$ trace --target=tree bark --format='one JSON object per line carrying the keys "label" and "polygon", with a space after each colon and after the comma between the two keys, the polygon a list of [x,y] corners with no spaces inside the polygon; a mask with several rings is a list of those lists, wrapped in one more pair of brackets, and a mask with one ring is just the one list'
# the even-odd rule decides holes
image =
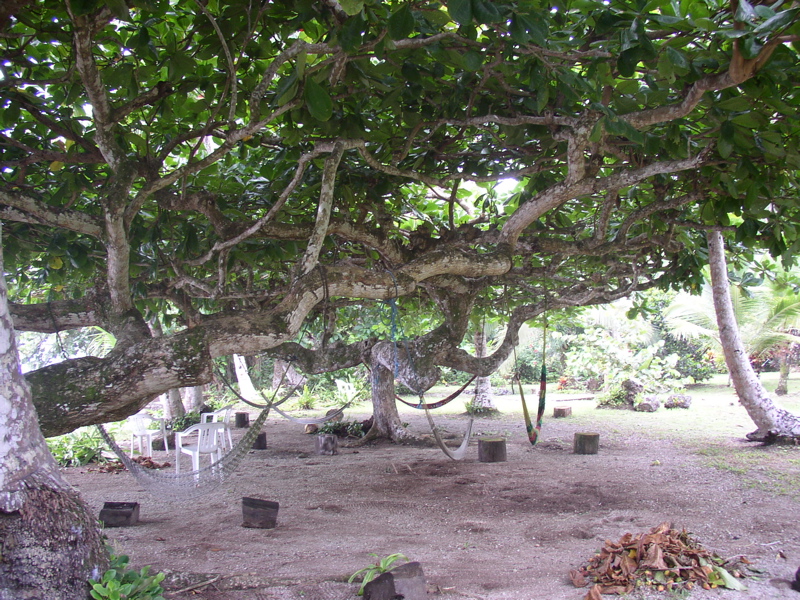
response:
{"label": "tree bark", "polygon": [[[475,396],[471,404],[475,412],[479,413],[496,412],[498,408],[494,405],[490,376],[481,376],[476,379]],[[474,334],[474,341],[476,352],[476,357],[481,358],[485,357],[487,353],[487,347],[485,330],[482,325]]]}
{"label": "tree bark", "polygon": [[304,381],[306,377],[299,373],[291,363],[277,358],[274,362],[272,388],[274,389],[280,386],[282,381],[284,386],[300,386]]}
{"label": "tree bark", "polygon": [[753,441],[769,441],[781,438],[800,438],[800,418],[776,406],[762,385],[751,365],[740,337],[730,295],[723,239],[720,231],[710,231],[707,236],[709,249],[709,261],[714,302],[720,336],[728,369],[735,389],[740,401],[757,427],[756,431],[747,434],[747,438]]}
{"label": "tree bark", "polygon": [[779,351],[779,378],[775,393],[778,396],[782,396],[788,394],[788,382],[791,365],[791,347],[789,346]]}
{"label": "tree bark", "polygon": [[[181,403],[185,408],[185,410],[198,413],[205,403],[203,394],[204,386],[192,386],[190,387],[183,388],[183,393],[185,400]],[[180,390],[176,390],[179,399],[181,395]],[[172,394],[174,390],[170,390],[170,394]]]}
{"label": "tree bark", "polygon": [[[0,546],[2,553],[0,564],[0,599],[55,598],[66,600],[86,600],[89,577],[100,578],[108,562],[96,520],[76,492],[64,481],[40,431],[32,401],[31,392],[20,370],[12,320],[8,312],[6,284],[0,268]],[[3,261],[0,249],[0,267]]]}
{"label": "tree bark", "polygon": [[373,407],[373,424],[363,441],[367,441],[378,438],[386,438],[392,441],[398,441],[412,437],[400,420],[395,398],[395,386],[393,372],[385,367],[375,358],[371,366],[372,372],[370,377]]}

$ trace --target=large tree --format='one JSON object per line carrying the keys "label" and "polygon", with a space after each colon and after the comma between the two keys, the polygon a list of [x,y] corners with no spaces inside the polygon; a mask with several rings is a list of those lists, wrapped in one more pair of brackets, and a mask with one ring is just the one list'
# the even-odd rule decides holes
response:
{"label": "large tree", "polygon": [[[89,577],[99,578],[108,562],[101,536],[95,519],[78,494],[63,478],[39,428],[29,388],[20,370],[13,324],[8,310],[7,293],[4,277],[0,271],[0,431],[0,544],[3,550],[0,565],[0,599],[61,598],[65,600],[83,600],[87,597]],[[0,270],[3,263],[0,249]]]}
{"label": "large tree", "polygon": [[[393,376],[420,393],[436,381],[440,365],[486,375],[509,353],[520,325],[546,309],[604,302],[653,285],[700,281],[705,224],[716,224],[732,211],[743,215],[739,236],[779,254],[795,242],[796,232],[785,225],[796,201],[772,194],[800,164],[792,136],[798,104],[798,8],[734,1],[629,3],[454,0],[449,2],[354,0],[251,2],[55,0],[12,4],[1,17],[0,215],[7,223],[6,251],[15,327],[49,333],[95,324],[114,334],[119,343],[109,355],[65,361],[28,374],[42,429],[48,436],[129,415],[166,390],[209,382],[214,357],[268,351],[311,373],[370,363],[377,397],[387,400]],[[329,335],[339,310],[393,300],[402,311],[421,306],[438,316],[429,329],[402,345],[377,336],[355,340]],[[511,320],[506,339],[490,357],[476,358],[458,349],[474,311],[499,310],[483,300],[502,296]],[[318,323],[315,347],[294,341],[309,323]],[[492,184],[508,177],[520,182],[515,194],[499,195]],[[380,428],[391,435],[401,424],[387,405]],[[172,332],[156,338],[147,324],[157,318]]]}

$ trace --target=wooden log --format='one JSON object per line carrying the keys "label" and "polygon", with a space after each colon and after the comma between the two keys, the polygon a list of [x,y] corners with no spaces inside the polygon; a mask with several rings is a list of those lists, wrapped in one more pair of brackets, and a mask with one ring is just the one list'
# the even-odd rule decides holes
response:
{"label": "wooden log", "polygon": [[554,418],[564,418],[572,415],[572,407],[567,406],[565,407],[554,407],[554,411],[553,414]]}
{"label": "wooden log", "polygon": [[498,462],[503,462],[507,461],[506,442],[505,438],[480,438],[478,445],[478,454],[479,462],[485,462],[489,463]]}
{"label": "wooden log", "polygon": [[338,454],[338,437],[330,434],[324,434],[322,435],[318,435],[315,440],[316,452],[319,455],[334,455]]}
{"label": "wooden log", "polygon": [[235,412],[235,428],[249,428],[249,413],[245,412]]}
{"label": "wooden log", "polygon": [[589,433],[583,432],[583,433],[574,433],[574,453],[584,455],[597,454],[599,449],[599,433]]}

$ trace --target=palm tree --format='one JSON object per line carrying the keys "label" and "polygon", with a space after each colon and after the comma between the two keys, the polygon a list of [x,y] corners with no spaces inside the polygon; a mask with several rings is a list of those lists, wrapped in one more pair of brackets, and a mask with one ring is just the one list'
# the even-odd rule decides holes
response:
{"label": "palm tree", "polygon": [[[770,356],[777,357],[779,364],[780,374],[776,395],[786,395],[793,347],[800,342],[800,336],[794,334],[800,322],[800,294],[795,293],[782,277],[778,277],[753,289],[748,289],[741,285],[730,284],[730,298],[742,341],[748,356],[759,362]],[[674,336],[685,339],[701,337],[711,341],[721,354],[723,350],[718,328],[711,283],[707,277],[700,297],[684,293],[678,294],[664,313],[665,322]]]}

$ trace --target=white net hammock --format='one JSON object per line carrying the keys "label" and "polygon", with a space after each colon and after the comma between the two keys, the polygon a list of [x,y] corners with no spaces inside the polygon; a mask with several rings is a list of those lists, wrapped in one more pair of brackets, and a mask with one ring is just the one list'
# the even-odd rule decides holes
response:
{"label": "white net hammock", "polygon": [[244,436],[218,461],[204,468],[181,473],[172,473],[146,468],[132,460],[108,433],[102,425],[97,425],[97,429],[104,440],[132,475],[150,493],[159,497],[159,499],[181,501],[204,495],[220,487],[237,468],[251,449],[270,413],[270,409],[283,403],[294,393],[294,387],[290,392],[277,402],[269,402],[265,405],[248,404],[260,408],[261,412]]}

